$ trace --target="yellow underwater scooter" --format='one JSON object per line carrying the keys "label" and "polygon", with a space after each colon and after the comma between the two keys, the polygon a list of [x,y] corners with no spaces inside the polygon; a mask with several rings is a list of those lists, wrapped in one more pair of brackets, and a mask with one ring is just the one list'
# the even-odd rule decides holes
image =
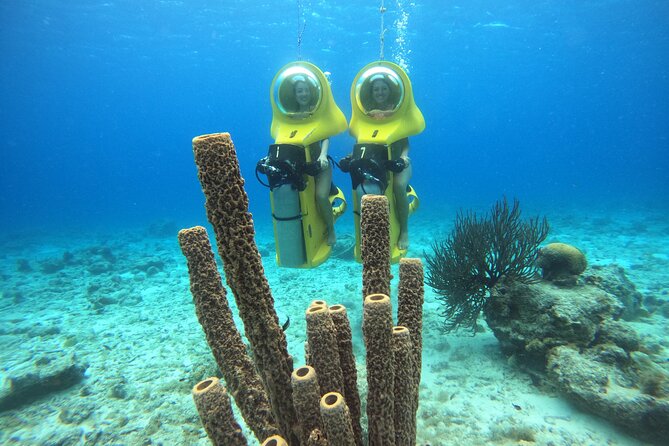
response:
{"label": "yellow underwater scooter", "polygon": [[[394,172],[403,169],[402,164],[397,162],[398,155],[393,144],[405,138],[421,133],[426,126],[422,113],[415,104],[410,80],[404,70],[396,64],[385,61],[376,61],[365,66],[356,76],[352,84],[350,93],[352,108],[352,115],[348,130],[357,139],[353,152],[345,163],[341,159],[340,166],[351,174],[353,194],[356,242],[354,253],[356,260],[361,261],[360,207],[361,197],[366,193],[386,195],[388,199],[390,211],[391,262],[395,263],[406,254],[406,250],[400,250],[397,246],[399,235],[399,221],[397,215],[392,184]],[[383,79],[389,88],[388,107],[383,110],[378,110],[372,98],[372,83],[378,79]],[[409,186],[407,191],[410,215],[418,208],[419,200],[413,188]]]}
{"label": "yellow underwater scooter", "polygon": [[[260,160],[256,168],[256,174],[261,173],[267,175],[270,191],[270,198],[276,249],[276,261],[280,267],[313,268],[324,262],[330,256],[331,248],[327,243],[327,227],[317,208],[314,177],[318,172],[313,169],[315,165],[310,146],[344,131],[348,127],[345,116],[335,103],[328,80],[320,69],[311,63],[299,61],[290,63],[278,71],[270,86],[270,98],[273,115],[270,132],[275,141],[270,147],[267,157]],[[346,203],[342,191],[333,185],[329,197],[335,221],[346,210]],[[295,88],[296,82],[302,82],[308,86],[310,101],[308,109],[303,112],[296,98]]]}

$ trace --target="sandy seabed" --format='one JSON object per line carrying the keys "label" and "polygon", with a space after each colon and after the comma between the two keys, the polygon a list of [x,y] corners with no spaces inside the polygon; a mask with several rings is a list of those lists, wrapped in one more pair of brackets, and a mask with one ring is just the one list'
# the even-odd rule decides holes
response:
{"label": "sandy seabed", "polygon": [[[164,221],[151,226],[116,233],[14,234],[0,238],[0,351],[2,355],[2,385],[22,366],[49,363],[73,355],[75,363],[86,369],[83,380],[67,389],[49,393],[12,409],[0,412],[0,444],[43,445],[209,445],[189,393],[193,384],[218,372],[196,317],[189,289],[187,266],[176,241],[177,225]],[[423,374],[418,415],[418,445],[644,445],[604,420],[579,410],[561,397],[534,385],[528,375],[506,361],[490,329],[478,334],[442,332],[437,295],[425,287]],[[576,245],[586,253],[590,265],[620,264],[646,299],[669,300],[669,219],[665,213],[654,210],[581,211],[548,214],[552,230],[546,242],[560,241]],[[258,244],[281,322],[291,319],[286,334],[295,366],[304,364],[305,308],[315,298],[346,305],[352,325],[361,392],[365,386],[364,351],[361,334],[361,266],[348,258],[334,257],[318,268],[309,271],[276,268],[271,227],[263,223],[256,226]],[[433,238],[449,232],[456,212],[451,209],[418,212],[412,219],[410,257],[425,257]],[[660,344],[669,362],[669,322],[656,312],[633,323],[644,341]],[[352,228],[338,223],[340,253],[350,244]],[[393,300],[396,304],[397,269],[394,265]]]}

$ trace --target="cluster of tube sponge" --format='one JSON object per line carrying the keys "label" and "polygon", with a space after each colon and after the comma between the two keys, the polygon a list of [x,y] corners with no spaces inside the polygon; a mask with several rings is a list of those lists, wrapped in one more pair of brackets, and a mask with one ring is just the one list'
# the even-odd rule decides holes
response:
{"label": "cluster of tube sponge", "polygon": [[[234,296],[253,355],[252,359],[235,324],[206,230],[199,226],[179,231],[178,240],[188,263],[191,290],[198,318],[226,384],[213,377],[196,384],[192,394],[203,425],[213,444],[231,446],[246,445],[247,441],[233,414],[230,396],[234,399],[241,415],[260,443],[267,446],[297,445],[362,446],[364,433],[361,424],[361,407],[350,323],[344,306],[314,300],[306,310],[307,334],[306,354],[307,365],[294,369],[285,336],[280,326],[254,237],[253,224],[234,146],[228,133],[195,137],[193,147],[199,177],[206,199],[205,205],[208,219],[213,227],[227,282]],[[410,446],[416,443],[416,416],[420,378],[423,287],[423,269],[420,259],[401,259],[398,303],[398,326],[394,326],[390,298],[390,260],[388,200],[383,196],[363,196],[361,211],[364,310],[363,331],[367,355],[367,400],[368,442],[370,446],[385,445]]]}

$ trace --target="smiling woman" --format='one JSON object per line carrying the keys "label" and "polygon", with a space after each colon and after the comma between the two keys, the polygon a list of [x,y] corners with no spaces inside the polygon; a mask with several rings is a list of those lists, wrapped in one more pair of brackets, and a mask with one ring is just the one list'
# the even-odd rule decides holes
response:
{"label": "smiling woman", "polygon": [[404,85],[400,77],[394,71],[384,67],[374,67],[361,75],[356,84],[356,95],[359,99],[359,106],[370,116],[378,118],[387,117],[391,116],[400,106],[404,99]]}
{"label": "smiling woman", "polygon": [[279,111],[289,117],[296,119],[302,119],[308,117],[309,113],[317,110],[321,103],[322,97],[322,86],[320,80],[309,70],[303,67],[296,66],[282,72],[276,80],[274,86],[274,99]]}

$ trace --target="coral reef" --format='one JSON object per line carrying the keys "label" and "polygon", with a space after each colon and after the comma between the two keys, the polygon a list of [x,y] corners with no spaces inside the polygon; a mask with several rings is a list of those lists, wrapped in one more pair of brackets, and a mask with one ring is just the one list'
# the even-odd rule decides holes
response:
{"label": "coral reef", "polygon": [[[418,259],[412,258],[402,258],[399,263],[398,314],[397,312],[398,325],[408,328],[412,343],[413,348],[414,364],[422,364],[422,309],[424,301],[424,286],[423,279],[424,275],[422,262]],[[421,367],[414,367],[415,372],[414,381],[419,384],[421,377]],[[414,412],[417,410],[418,396],[417,391]]]}
{"label": "coral reef", "polygon": [[646,313],[642,307],[643,301],[643,296],[636,288],[635,284],[630,281],[622,267],[618,265],[613,264],[611,265],[593,265],[583,277],[585,283],[591,284],[615,296],[623,305],[621,317],[626,320],[634,320]]}
{"label": "coral reef", "polygon": [[518,283],[500,284],[491,291],[490,301],[484,312],[486,322],[497,338],[503,351],[508,355],[515,355],[524,364],[528,364],[539,370],[543,368],[549,350],[554,347],[567,344],[572,344],[585,347],[594,342],[599,332],[601,323],[620,313],[621,305],[617,299],[598,288],[591,286],[582,287],[577,292],[573,289],[556,287],[546,282],[535,284],[524,284]]}
{"label": "coral reef", "polygon": [[285,439],[278,435],[275,435],[263,441],[262,446],[289,446]]}
{"label": "coral reef", "polygon": [[[570,346],[562,346],[551,350],[547,363],[548,377],[560,391],[585,410],[595,413],[625,428],[635,436],[658,445],[665,444],[669,436],[669,398],[666,392],[669,374],[647,358],[643,361],[634,360],[635,351],[628,361],[634,362],[641,370],[634,371],[624,365],[602,361],[597,350],[588,350],[581,352]],[[648,383],[645,378],[653,375],[651,388],[647,387]]]}
{"label": "coral reef", "polygon": [[[584,284],[567,288],[546,281],[534,284],[500,283],[491,290],[490,302],[484,312],[486,321],[499,341],[503,352],[513,358],[514,362],[532,375],[535,381],[555,388],[584,409],[603,417],[625,428],[632,434],[647,441],[662,443],[663,439],[669,438],[669,373],[664,358],[654,357],[633,328],[627,323],[617,319],[625,306],[618,297],[592,284]],[[621,289],[612,283],[611,289]]]}
{"label": "coral reef", "polygon": [[336,392],[343,393],[343,376],[340,364],[339,352],[335,328],[329,310],[326,305],[311,305],[306,311],[307,333],[307,340],[309,348],[309,359],[308,364],[313,366],[317,372],[321,395],[331,392]]}
{"label": "coral reef", "polygon": [[416,381],[413,345],[410,332],[405,326],[394,326],[392,333],[392,348],[394,364],[394,393],[395,397],[394,408],[395,446],[410,446],[415,445],[416,429],[416,420],[414,408],[418,393],[418,385]]}

